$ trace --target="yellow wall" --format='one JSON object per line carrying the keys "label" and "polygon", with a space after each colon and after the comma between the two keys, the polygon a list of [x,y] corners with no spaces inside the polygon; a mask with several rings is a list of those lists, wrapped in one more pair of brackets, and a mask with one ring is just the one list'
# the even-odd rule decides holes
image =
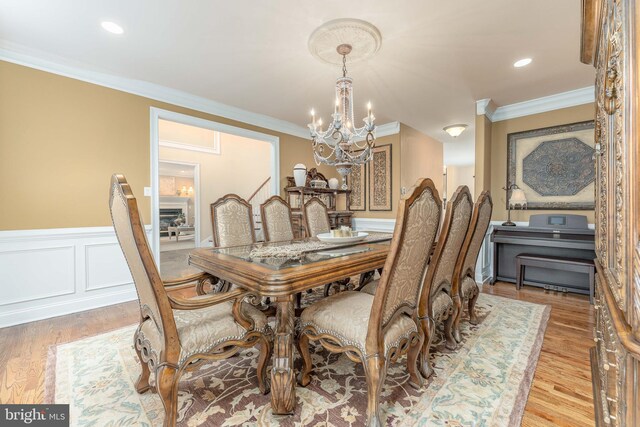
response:
{"label": "yellow wall", "polygon": [[159,152],[159,160],[172,160],[200,164],[200,233],[198,237],[200,241],[212,236],[212,228],[210,212],[210,204],[226,194],[233,193],[248,199],[259,186],[271,175],[271,144],[267,142],[254,140],[224,133],[221,137],[221,155],[172,148],[161,146]]}
{"label": "yellow wall", "polygon": [[395,219],[396,215],[398,201],[400,196],[400,187],[401,153],[400,134],[395,134],[377,138],[375,142],[376,146],[391,145],[392,200],[392,211],[370,211],[369,208],[370,203],[369,188],[370,163],[366,167],[367,171],[366,186],[366,211],[358,211],[354,213],[354,217],[367,218],[390,218]]}
{"label": "yellow wall", "polygon": [[[594,104],[592,103],[513,119],[496,122],[491,125],[491,153],[490,174],[491,192],[494,203],[494,207],[492,219],[497,220],[506,220],[507,216],[506,204],[505,200],[506,196],[505,191],[501,189],[506,186],[507,174],[507,135],[511,133],[589,120],[593,120],[595,116]],[[587,216],[590,223],[594,223],[594,212],[582,210],[578,211],[550,211],[536,210],[518,211],[512,210],[512,221],[528,221],[530,214],[551,213],[557,213],[562,212]],[[478,183],[478,174],[476,170],[476,184]],[[481,191],[476,185],[476,193]]]}
{"label": "yellow wall", "polygon": [[402,124],[400,129],[401,147],[401,179],[400,186],[408,192],[419,178],[431,178],[439,192],[442,199],[443,195],[443,146],[441,142],[429,137],[410,127]]}
{"label": "yellow wall", "polygon": [[474,194],[476,199],[484,190],[491,190],[492,153],[492,124],[488,118],[484,115],[477,115],[475,125],[475,165]]}
{"label": "yellow wall", "polygon": [[[139,202],[145,223],[150,223],[150,198],[143,196],[143,187],[150,185],[150,125],[150,107],[156,107],[273,135],[280,137],[280,168],[281,188],[297,162],[313,165],[311,146],[309,140],[157,101],[96,85],[6,62],[0,61],[0,184],[0,229],[6,230],[103,226],[111,224],[108,208],[109,179],[112,173],[119,172],[126,175]],[[318,168],[330,176],[337,176],[334,168]]]}

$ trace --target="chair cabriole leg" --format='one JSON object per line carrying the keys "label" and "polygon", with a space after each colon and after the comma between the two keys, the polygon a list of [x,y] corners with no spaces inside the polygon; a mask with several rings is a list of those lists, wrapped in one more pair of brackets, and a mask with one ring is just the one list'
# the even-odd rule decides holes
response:
{"label": "chair cabriole leg", "polygon": [[158,368],[156,372],[156,388],[164,406],[165,414],[164,427],[173,427],[176,425],[177,417],[177,412],[178,398],[177,388],[179,377],[175,368],[165,365]]}
{"label": "chair cabriole leg", "polygon": [[367,417],[367,427],[380,427],[383,425],[381,421],[379,412],[380,400],[380,396],[386,375],[386,361],[378,356],[374,356],[367,359],[364,363],[368,392]]}

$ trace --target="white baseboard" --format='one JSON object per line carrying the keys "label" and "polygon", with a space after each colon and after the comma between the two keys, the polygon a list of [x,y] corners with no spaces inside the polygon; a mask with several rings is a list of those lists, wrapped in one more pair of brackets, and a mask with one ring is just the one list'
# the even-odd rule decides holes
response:
{"label": "white baseboard", "polygon": [[369,218],[365,218],[353,217],[353,225],[355,230],[367,231],[388,232],[392,233],[394,231],[395,223],[395,219]]}
{"label": "white baseboard", "polygon": [[[112,227],[88,227],[82,228],[0,231],[0,328],[134,300],[137,296],[129,270]],[[151,228],[147,226],[147,234],[151,234]]]}

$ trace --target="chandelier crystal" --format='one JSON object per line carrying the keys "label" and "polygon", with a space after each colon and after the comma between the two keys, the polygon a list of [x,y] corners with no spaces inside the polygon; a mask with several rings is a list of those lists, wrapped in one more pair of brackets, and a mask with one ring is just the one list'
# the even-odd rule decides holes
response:
{"label": "chandelier crystal", "polygon": [[314,158],[317,165],[324,164],[335,166],[342,179],[342,189],[347,190],[346,179],[353,166],[363,164],[371,160],[375,143],[375,125],[370,102],[368,106],[368,112],[367,117],[363,119],[364,125],[360,128],[355,127],[353,107],[353,78],[347,77],[346,58],[353,48],[349,44],[340,44],[336,50],[343,58],[343,74],[336,82],[334,111],[332,115],[332,121],[326,130],[322,130],[322,118],[316,120],[315,111],[311,110],[312,120],[308,125],[313,143]]}

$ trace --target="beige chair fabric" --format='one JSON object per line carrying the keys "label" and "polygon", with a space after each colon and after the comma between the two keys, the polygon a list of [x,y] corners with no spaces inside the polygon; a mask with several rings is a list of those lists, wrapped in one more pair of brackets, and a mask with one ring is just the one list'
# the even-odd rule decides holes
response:
{"label": "beige chair fabric", "polygon": [[[458,204],[453,206],[454,212],[448,236],[440,257],[439,261],[435,267],[436,271],[431,287],[431,294],[434,295],[440,291],[450,292],[454,269],[459,254],[470,222],[472,210],[472,202],[469,196],[465,195],[461,198]],[[446,237],[442,233],[440,238]]]}
{"label": "beige chair fabric", "polygon": [[300,377],[301,386],[309,383],[312,362],[309,351],[309,340],[316,340],[333,352],[346,352],[350,359],[364,364],[368,390],[367,425],[381,425],[379,414],[379,401],[388,363],[397,360],[402,354],[407,354],[407,367],[411,384],[420,388],[422,381],[416,364],[423,341],[422,329],[418,323],[418,308],[423,280],[431,248],[438,229],[441,213],[441,203],[432,180],[420,180],[410,192],[401,199],[394,234],[381,278],[373,295],[366,292],[347,291],[330,296],[313,304],[304,310],[300,318],[300,330],[299,345],[304,364]]}
{"label": "beige chair fabric", "polygon": [[319,199],[314,197],[304,204],[304,215],[307,231],[309,237],[316,237],[318,234],[330,232],[331,228],[326,205]]}
{"label": "beige chair fabric", "polygon": [[[144,393],[154,386],[162,402],[165,414],[164,426],[174,427],[177,420],[178,384],[180,377],[187,368],[195,369],[200,362],[207,360],[218,360],[229,357],[244,348],[259,346],[260,350],[257,367],[258,386],[264,394],[269,390],[266,376],[267,361],[271,354],[272,334],[265,315],[242,300],[252,295],[240,289],[218,294],[185,298],[175,294],[169,294],[166,290],[179,286],[201,284],[216,278],[203,273],[163,283],[150,250],[136,200],[123,175],[113,175],[109,200],[111,216],[117,237],[131,272],[139,298],[141,321],[134,335],[134,348],[141,364],[141,374],[135,384],[137,393]],[[153,372],[156,382],[150,382],[150,377]]]}
{"label": "beige chair fabric", "polygon": [[462,282],[461,289],[461,294],[463,297],[463,299],[467,299],[472,295],[474,291],[478,286],[475,280],[469,276],[465,276],[465,277]]}
{"label": "beige chair fabric", "polygon": [[[470,244],[463,263],[462,274],[467,275],[474,274],[477,260],[486,232],[490,223],[492,212],[492,203],[489,195],[479,207],[479,210],[477,223],[472,235]],[[462,290],[464,291],[465,280],[462,283]],[[475,286],[475,279],[469,277]]]}
{"label": "beige chair fabric", "polygon": [[[351,291],[345,291],[325,298],[305,309],[300,317],[301,327],[311,326],[320,333],[325,333],[339,338],[342,343],[357,347],[364,355],[368,355],[365,345],[374,297],[366,293]],[[396,317],[384,334],[384,341],[385,355],[391,348],[396,347],[402,339],[406,339],[413,333],[417,332],[417,324],[408,316],[402,315]]]}
{"label": "beige chair fabric", "polygon": [[[143,262],[140,252],[148,251],[147,256],[152,259],[152,254],[148,250],[148,242],[140,247],[136,244],[126,198],[118,181],[113,181],[111,191],[110,208],[112,220],[121,248],[130,270],[137,291],[140,308],[144,307],[156,325],[162,326],[162,318],[158,302],[168,306],[169,302],[166,293],[155,293],[147,271]],[[153,269],[151,273],[160,279],[160,274],[155,263],[146,267]],[[141,236],[146,240],[146,232]],[[139,217],[138,223],[143,224]]]}
{"label": "beige chair fabric", "polygon": [[416,307],[422,283],[423,274],[427,264],[432,244],[436,236],[440,220],[440,210],[433,193],[425,190],[414,202],[410,207],[404,235],[404,242],[400,247],[396,259],[395,267],[391,270],[389,280],[390,284],[385,304],[383,308],[383,327],[387,323],[396,310],[401,306]]}
{"label": "beige chair fabric", "polygon": [[[182,363],[191,356],[198,353],[206,353],[224,341],[240,339],[248,332],[235,321],[232,312],[232,302],[225,302],[215,306],[192,310],[173,310],[181,349],[179,363]],[[150,349],[157,355],[162,348],[162,335],[152,320],[148,319],[142,323],[140,330],[141,335],[150,342]],[[243,314],[253,321],[255,330],[266,332],[267,318],[263,313],[250,304],[242,303]]]}
{"label": "beige chair fabric", "polygon": [[214,246],[219,247],[224,247],[246,245],[254,243],[255,239],[252,210],[250,205],[238,196],[230,194],[223,197],[211,205],[212,217],[212,223],[214,231]]}
{"label": "beige chair fabric", "polygon": [[462,340],[459,330],[459,324],[463,310],[463,302],[467,303],[470,323],[477,324],[478,320],[475,311],[475,306],[479,293],[479,288],[475,281],[475,268],[478,256],[488,228],[490,223],[493,205],[490,193],[484,190],[481,194],[475,204],[470,225],[463,244],[463,252],[458,260],[454,274],[453,293],[458,292],[458,298],[453,302],[457,305],[453,323],[453,336],[458,341]]}
{"label": "beige chair fabric", "polygon": [[379,279],[370,282],[361,288],[360,291],[361,292],[367,293],[371,295],[375,295],[376,290],[379,283]]}
{"label": "beige chair fabric", "polygon": [[423,331],[426,337],[422,351],[421,371],[424,377],[432,376],[433,370],[429,361],[430,346],[434,336],[436,323],[445,322],[444,329],[447,349],[454,350],[457,344],[453,334],[453,325],[456,315],[454,308],[454,297],[452,293],[453,276],[458,259],[462,254],[461,249],[471,220],[472,206],[471,194],[466,186],[460,186],[447,204],[447,208],[436,248],[431,260],[428,272],[425,278],[425,285],[429,290],[429,298],[426,312],[419,313],[422,323]]}
{"label": "beige chair fabric", "polygon": [[275,242],[293,240],[294,238],[290,207],[283,199],[278,196],[274,196],[269,199],[261,206],[262,222],[265,232],[265,240]]}

